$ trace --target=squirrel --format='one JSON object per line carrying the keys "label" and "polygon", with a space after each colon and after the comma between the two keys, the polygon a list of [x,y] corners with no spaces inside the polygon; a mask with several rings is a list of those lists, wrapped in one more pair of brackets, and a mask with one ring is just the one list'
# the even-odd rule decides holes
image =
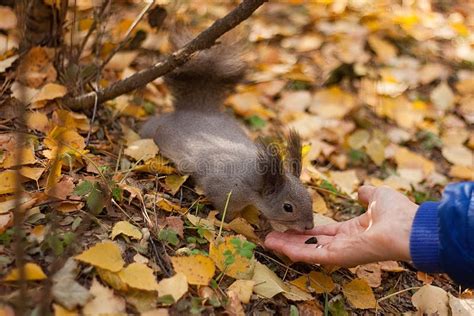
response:
{"label": "squirrel", "polygon": [[[179,172],[190,175],[221,214],[226,208],[224,221],[232,220],[246,207],[251,205],[257,208],[274,228],[280,227],[301,231],[314,228],[313,219],[312,203],[309,193],[299,179],[302,168],[301,138],[295,131],[290,131],[287,141],[286,159],[284,160],[276,146],[266,145],[261,141],[253,142],[246,134],[233,117],[219,110],[225,99],[244,76],[246,68],[239,42],[225,36],[222,40],[211,48],[198,52],[185,64],[165,76],[165,83],[169,88],[173,97],[174,112],[152,117],[143,126],[139,132],[143,138],[153,138],[163,155],[173,161]],[[187,43],[187,37],[177,33],[170,38],[171,45],[177,49]]]}

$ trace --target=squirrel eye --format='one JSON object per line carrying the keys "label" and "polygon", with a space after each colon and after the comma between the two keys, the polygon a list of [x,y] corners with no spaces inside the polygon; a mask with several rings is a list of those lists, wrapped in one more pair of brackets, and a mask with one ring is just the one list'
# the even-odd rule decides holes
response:
{"label": "squirrel eye", "polygon": [[283,206],[284,211],[289,213],[293,212],[293,207],[292,205],[288,203],[284,203]]}

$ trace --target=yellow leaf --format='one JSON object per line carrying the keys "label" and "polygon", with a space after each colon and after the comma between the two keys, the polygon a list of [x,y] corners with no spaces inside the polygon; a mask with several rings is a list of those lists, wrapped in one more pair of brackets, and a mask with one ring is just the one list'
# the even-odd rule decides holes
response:
{"label": "yellow leaf", "polygon": [[85,132],[89,131],[90,127],[89,122],[89,118],[85,115],[81,113],[77,113],[69,111],[63,109],[59,109],[54,112],[52,117],[53,121],[57,126],[61,127],[65,127],[76,130],[77,129]]}
{"label": "yellow leaf", "polygon": [[[209,255],[215,263],[218,268],[225,274],[231,277],[238,279],[251,279],[254,271],[256,261],[253,257],[249,259],[240,255],[234,245],[231,241],[233,239],[240,239],[244,242],[245,238],[237,236],[226,236],[222,242],[215,241],[210,243]],[[225,264],[226,259],[229,252],[231,252],[234,258],[234,262],[232,264],[228,265]]]}
{"label": "yellow leaf", "polygon": [[41,88],[40,92],[33,98],[32,103],[43,101],[52,100],[58,98],[60,98],[66,95],[67,91],[66,87],[63,86],[58,84],[53,83],[49,83],[47,84]]}
{"label": "yellow leaf", "polygon": [[158,152],[158,148],[153,139],[141,139],[130,143],[123,153],[128,156],[134,158],[136,161],[141,160],[145,161],[149,159],[155,157]]}
{"label": "yellow leaf", "polygon": [[335,184],[341,189],[341,191],[351,196],[357,186],[359,185],[360,181],[357,176],[355,170],[348,170],[346,171],[332,171],[330,172],[330,176],[334,183]]}
{"label": "yellow leaf", "polygon": [[16,172],[12,170],[5,170],[7,171],[0,172],[0,194],[3,194],[12,193],[15,191],[16,183],[15,176],[16,178]]}
{"label": "yellow leaf", "polygon": [[298,278],[289,282],[292,284],[305,291],[310,292],[314,292],[319,294],[322,293],[329,293],[333,291],[335,287],[335,285],[331,277],[326,274],[322,272],[311,271],[308,275],[301,276]]}
{"label": "yellow leaf", "polygon": [[75,310],[70,311],[58,304],[53,304],[54,316],[75,316],[80,314]]}
{"label": "yellow leaf", "polygon": [[474,164],[474,156],[473,152],[466,147],[462,145],[453,145],[447,146],[442,148],[442,154],[446,160],[455,165],[467,167],[472,167]]}
{"label": "yellow leaf", "polygon": [[261,242],[259,237],[255,234],[254,228],[243,218],[241,217],[237,217],[228,224],[228,228],[239,234],[243,235],[244,236],[253,242],[257,243]]}
{"label": "yellow leaf", "polygon": [[294,301],[309,301],[314,299],[312,295],[291,284],[286,284],[287,288],[287,290],[281,294],[284,296],[289,300]]}
{"label": "yellow leaf", "polygon": [[189,284],[198,285],[208,285],[215,273],[215,265],[213,261],[208,257],[201,254],[184,257],[171,257],[172,264],[174,269],[178,273],[183,273],[186,277]]}
{"label": "yellow leaf", "polygon": [[105,241],[100,243],[96,244],[79,255],[75,256],[75,259],[109,271],[116,272],[120,271],[124,267],[124,262],[121,256],[121,252],[119,246],[114,242],[109,241]]}
{"label": "yellow leaf", "polygon": [[166,187],[170,190],[172,195],[174,195],[178,192],[180,188],[188,178],[190,176],[186,175],[184,176],[174,175],[170,175],[166,177],[165,182]]}
{"label": "yellow leaf", "polygon": [[387,41],[380,38],[376,35],[370,35],[368,39],[368,42],[371,47],[375,52],[379,60],[383,62],[388,62],[392,59],[397,56],[397,50],[392,44]]}
{"label": "yellow leaf", "polygon": [[250,300],[253,290],[254,284],[255,286],[255,281],[251,280],[236,280],[235,282],[230,285],[227,289],[227,292],[231,292],[231,291],[237,294],[237,296],[242,303],[247,304],[251,301]]}
{"label": "yellow leaf", "polygon": [[19,172],[22,176],[33,180],[38,181],[45,169],[46,168],[38,167],[33,167],[23,166],[19,171]]}
{"label": "yellow leaf", "polygon": [[102,281],[113,288],[113,289],[121,291],[127,291],[129,288],[127,284],[123,282],[119,275],[119,273],[99,268],[96,268],[97,273]]}
{"label": "yellow leaf", "polygon": [[143,165],[139,165],[134,168],[133,170],[135,171],[146,172],[154,174],[156,173],[163,174],[171,174],[175,172],[175,168],[171,166],[168,165],[169,161],[159,155],[151,159],[148,159]]}
{"label": "yellow leaf", "polygon": [[44,151],[44,155],[49,159],[53,159],[56,157],[61,157],[66,153],[74,157],[80,157],[84,153],[83,149],[85,148],[85,140],[79,133],[72,129],[65,127],[54,127],[48,134],[44,142],[45,146],[52,150],[50,151]]}
{"label": "yellow leaf", "polygon": [[435,166],[433,162],[409,150],[404,147],[397,147],[394,158],[398,168],[406,169],[410,169],[421,170],[425,177],[431,174],[435,170]]}
{"label": "yellow leaf", "polygon": [[186,217],[191,223],[193,225],[197,227],[205,229],[204,236],[209,242],[212,242],[214,238],[215,234],[215,229],[213,224],[210,220],[206,219],[188,213],[187,212]]}
{"label": "yellow leaf", "polygon": [[381,166],[385,159],[385,145],[379,140],[375,138],[374,138],[370,140],[370,141],[366,146],[366,152],[367,154],[377,166]]}
{"label": "yellow leaf", "polygon": [[449,176],[461,179],[472,180],[474,181],[474,167],[468,167],[456,165],[452,166],[449,172]]}
{"label": "yellow leaf", "polygon": [[158,207],[168,212],[177,212],[183,214],[185,214],[188,210],[187,208],[183,208],[165,199],[161,198],[160,197],[156,203],[156,204]]}
{"label": "yellow leaf", "polygon": [[133,288],[141,290],[152,291],[157,290],[157,286],[156,279],[153,273],[153,270],[144,264],[140,263],[132,263],[118,273],[121,280],[126,284]]}
{"label": "yellow leaf", "polygon": [[126,221],[118,221],[114,226],[112,230],[111,237],[114,240],[117,235],[122,234],[128,236],[135,239],[139,240],[142,238],[142,234],[140,230],[135,226]]}
{"label": "yellow leaf", "polygon": [[359,309],[365,309],[376,308],[377,304],[372,290],[365,280],[359,279],[355,279],[350,282],[344,285],[342,290],[344,295],[352,306]]}
{"label": "yellow leaf", "polygon": [[252,280],[256,283],[253,289],[254,293],[255,293],[266,298],[271,298],[280,293],[287,291],[288,287],[284,283],[275,273],[266,266],[256,261],[254,273]]}
{"label": "yellow leaf", "polygon": [[158,292],[158,296],[163,297],[161,296],[171,295],[174,299],[176,303],[183,295],[187,293],[188,289],[188,282],[184,273],[178,273],[173,276],[169,278],[162,279],[158,284],[157,288]]}
{"label": "yellow leaf", "polygon": [[[47,278],[47,277],[40,266],[39,266],[35,263],[27,263],[24,265],[25,279],[26,280],[31,281],[42,280]],[[13,268],[4,278],[4,281],[18,281],[20,277],[19,271],[17,268]]]}
{"label": "yellow leaf", "polygon": [[332,86],[332,87],[325,89],[320,90],[314,94],[312,104],[309,108],[310,112],[322,117],[327,118],[337,118],[339,119],[345,116],[348,112],[352,110],[356,104],[355,99],[352,94],[346,92],[342,90],[336,86]]}
{"label": "yellow leaf", "polygon": [[46,114],[42,112],[34,111],[32,112],[28,112],[26,115],[26,123],[28,127],[28,128],[39,131],[45,133],[49,130],[50,126],[49,120]]}
{"label": "yellow leaf", "polygon": [[34,164],[36,161],[34,146],[31,141],[27,140],[20,146],[22,147],[21,152],[21,161],[19,161],[17,154],[17,146],[18,146],[16,137],[11,137],[9,144],[6,145],[5,159],[4,159],[2,164],[3,168],[10,168],[16,166],[30,164]]}
{"label": "yellow leaf", "polygon": [[363,130],[359,129],[349,136],[348,141],[349,146],[353,149],[357,150],[362,148],[368,143],[370,138],[370,134],[367,130]]}
{"label": "yellow leaf", "polygon": [[312,204],[313,212],[321,214],[326,214],[330,211],[329,210],[324,199],[316,190],[312,189],[310,189],[312,200],[313,201]]}

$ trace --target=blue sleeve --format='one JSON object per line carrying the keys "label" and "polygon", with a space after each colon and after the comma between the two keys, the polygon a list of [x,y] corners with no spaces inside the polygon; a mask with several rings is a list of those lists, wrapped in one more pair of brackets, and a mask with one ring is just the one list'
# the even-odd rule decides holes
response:
{"label": "blue sleeve", "polygon": [[453,280],[462,285],[470,288],[474,288],[474,182],[462,182],[446,186],[441,202],[428,202],[421,204],[415,216],[410,237],[410,252],[414,265],[420,270],[433,273],[447,273]]}

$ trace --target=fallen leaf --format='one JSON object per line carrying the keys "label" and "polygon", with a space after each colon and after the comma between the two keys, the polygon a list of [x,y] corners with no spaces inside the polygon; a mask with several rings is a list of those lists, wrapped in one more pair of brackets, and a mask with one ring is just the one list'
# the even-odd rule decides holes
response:
{"label": "fallen leaf", "polygon": [[4,232],[13,225],[13,212],[11,212],[4,214],[0,214],[0,233],[2,233]]}
{"label": "fallen leaf", "polygon": [[463,299],[457,298],[452,295],[448,292],[449,300],[449,305],[451,309],[451,315],[460,316],[469,316],[474,315],[474,299]]}
{"label": "fallen leaf", "polygon": [[174,299],[176,303],[181,297],[187,293],[188,289],[188,282],[186,276],[182,273],[178,273],[173,276],[169,278],[162,279],[157,285],[158,295],[161,297],[167,295],[171,295]]}
{"label": "fallen leaf", "polygon": [[105,241],[96,244],[75,257],[75,259],[89,264],[94,266],[114,272],[120,271],[123,267],[125,263],[122,258],[120,249],[116,243],[111,241]]}
{"label": "fallen leaf", "polygon": [[473,152],[466,147],[462,145],[452,145],[450,146],[446,146],[442,148],[442,155],[451,163],[455,165],[466,167],[473,167],[474,163],[474,156]]}
{"label": "fallen leaf", "polygon": [[[2,73],[6,70],[11,67],[18,58],[19,56],[17,55],[15,55],[13,56],[0,61],[0,73]],[[0,8],[0,15],[1,13],[1,6]]]}
{"label": "fallen leaf", "polygon": [[448,294],[444,289],[430,285],[423,285],[412,297],[412,303],[417,309],[420,313],[430,315],[434,314],[443,315],[448,315],[449,313],[448,305],[449,301]]}
{"label": "fallen leaf", "polygon": [[142,238],[142,234],[140,230],[135,226],[126,221],[119,221],[114,225],[112,229],[111,235],[112,241],[117,235],[121,234],[125,235],[134,239],[140,240]]}
{"label": "fallen leaf", "polygon": [[[210,243],[209,255],[221,272],[229,276],[238,279],[251,279],[254,271],[256,261],[253,257],[251,258],[244,257],[239,254],[235,246],[232,242],[233,239],[238,239],[245,241],[244,237],[234,236],[226,236],[222,242],[214,241]],[[229,256],[233,256],[233,262],[229,265],[226,264],[226,260]]]}
{"label": "fallen leaf", "polygon": [[316,114],[321,117],[326,118],[335,118],[339,119],[345,116],[350,111],[354,108],[356,104],[353,95],[342,90],[338,86],[333,86],[326,89],[322,89],[315,93],[313,97],[312,103],[309,109],[310,112]]}
{"label": "fallen leaf", "polygon": [[369,263],[371,264],[366,264],[357,266],[356,273],[359,278],[365,280],[370,287],[375,288],[379,287],[381,285],[382,277],[381,268],[379,264],[377,263]]}
{"label": "fallen leaf", "polygon": [[139,315],[144,316],[169,316],[169,313],[167,309],[163,308],[157,308],[159,309],[155,309],[143,312]]}
{"label": "fallen leaf", "polygon": [[313,296],[310,294],[291,284],[286,284],[287,288],[287,290],[283,292],[282,291],[282,295],[286,297],[288,300],[295,301],[310,301],[314,300]]}
{"label": "fallen leaf", "polygon": [[474,167],[468,167],[455,165],[453,166],[452,166],[449,172],[449,176],[462,179],[470,180],[474,180]]}
{"label": "fallen leaf", "polygon": [[376,308],[377,304],[372,290],[365,280],[359,279],[355,279],[350,282],[345,284],[344,285],[342,290],[344,295],[352,306],[359,309],[367,309]]}
{"label": "fallen leaf", "polygon": [[83,309],[83,315],[93,315],[116,314],[125,312],[126,304],[124,299],[118,296],[114,295],[113,290],[102,285],[100,283],[96,278],[94,278],[91,285],[90,292],[94,297],[91,301],[86,304]]}
{"label": "fallen leaf", "polygon": [[367,145],[370,139],[370,133],[366,130],[359,129],[352,134],[348,137],[348,143],[351,148],[357,150],[361,149],[366,145]]}
{"label": "fallen leaf", "polygon": [[[65,86],[58,84],[52,83],[48,83],[40,89],[39,93],[30,101],[33,103],[35,103],[43,101],[53,100],[57,98],[61,98],[67,94],[67,90]],[[34,105],[33,108],[37,108]]]}
{"label": "fallen leaf", "polygon": [[430,95],[431,102],[433,103],[438,110],[445,111],[452,108],[454,105],[455,99],[453,91],[445,81],[443,81],[434,89],[432,91]]}
{"label": "fallen leaf", "polygon": [[301,289],[310,293],[314,292],[319,294],[324,293],[329,293],[333,291],[335,287],[335,285],[331,277],[326,274],[322,272],[311,271],[308,275],[303,275],[292,281],[289,282]]}
{"label": "fallen leaf", "polygon": [[401,272],[405,271],[405,269],[399,265],[399,263],[395,261],[384,261],[379,263],[382,270],[382,271],[391,272]]}
{"label": "fallen leaf", "polygon": [[435,171],[435,166],[433,162],[403,147],[398,147],[395,152],[394,158],[398,168],[407,169],[421,170],[423,173],[424,178],[429,175]]}
{"label": "fallen leaf", "polygon": [[19,171],[19,172],[22,176],[35,181],[38,181],[45,170],[45,168],[41,167],[33,167],[23,166]]}
{"label": "fallen leaf", "polygon": [[79,314],[76,309],[72,310],[69,310],[65,308],[60,305],[56,304],[53,303],[53,306],[54,316],[79,316]]}
{"label": "fallen leaf", "polygon": [[127,284],[123,282],[118,273],[96,267],[96,271],[102,281],[114,289],[120,291],[126,292],[130,290]]}
{"label": "fallen leaf", "polygon": [[313,212],[321,214],[325,214],[329,213],[329,210],[324,199],[316,190],[312,189],[310,189],[312,200],[312,206]]}
{"label": "fallen leaf", "polygon": [[251,280],[236,280],[235,282],[230,285],[227,289],[227,292],[234,292],[242,303],[247,304],[251,301],[250,300],[253,290],[254,284],[255,286],[255,281]]}
{"label": "fallen leaf", "polygon": [[92,296],[87,289],[74,280],[78,273],[78,263],[71,258],[69,258],[61,269],[54,274],[52,278],[53,283],[51,293],[55,301],[70,310],[71,310],[78,306],[84,306]]}
{"label": "fallen leaf", "polygon": [[153,273],[153,270],[146,265],[141,263],[131,263],[126,267],[119,272],[118,274],[120,278],[124,283],[133,288],[141,290],[152,291],[157,290],[157,286],[156,279]]}
{"label": "fallen leaf", "polygon": [[278,294],[283,292],[288,289],[282,280],[272,271],[266,266],[256,261],[254,273],[252,280],[256,283],[253,289],[254,293],[255,293],[265,298],[271,298]]}
{"label": "fallen leaf", "polygon": [[0,29],[3,30],[9,30],[14,29],[17,25],[17,19],[15,13],[11,8],[4,6],[0,6],[0,15],[2,18],[0,21]]}
{"label": "fallen leaf", "polygon": [[392,44],[387,41],[382,39],[376,35],[370,35],[368,38],[368,42],[371,47],[375,52],[377,56],[378,59],[383,62],[386,63],[390,62],[397,54],[397,50]]}
{"label": "fallen leaf", "polygon": [[178,192],[181,187],[189,177],[188,175],[183,176],[175,175],[168,175],[165,180],[165,184],[168,190],[170,190],[171,194],[174,195]]}
{"label": "fallen leaf", "polygon": [[57,183],[51,186],[47,185],[45,191],[46,194],[51,197],[55,198],[59,200],[66,200],[68,196],[69,196],[73,193],[75,186],[73,180],[73,178],[68,176],[63,176],[63,178]]}
{"label": "fallen leaf", "polygon": [[183,221],[180,217],[174,216],[167,216],[165,219],[166,225],[172,229],[182,238],[184,238],[184,225]]}
{"label": "fallen leaf", "polygon": [[196,285],[208,285],[215,273],[215,265],[213,261],[209,257],[199,254],[197,255],[188,256],[184,257],[171,257],[172,264],[174,269],[177,273],[181,273],[185,275],[189,284]]}
{"label": "fallen leaf", "polygon": [[[33,263],[29,262],[24,265],[25,280],[30,281],[36,281],[46,279],[47,277],[40,266],[35,263]],[[20,273],[18,269],[19,268],[14,268],[4,277],[3,281],[18,281],[20,277]]]}
{"label": "fallen leaf", "polygon": [[[132,289],[128,289],[128,290],[125,294],[125,298],[128,304],[133,305],[137,311],[142,315],[146,312],[150,311],[155,309],[159,301],[159,298],[156,291],[148,291]],[[163,310],[166,311],[166,309]]]}
{"label": "fallen leaf", "polygon": [[416,276],[418,280],[423,282],[424,285],[429,285],[433,283],[434,278],[428,274],[420,271],[418,271],[416,275]]}
{"label": "fallen leaf", "polygon": [[145,161],[152,158],[156,156],[158,152],[158,148],[153,139],[140,139],[129,144],[124,152],[124,154],[133,158],[137,161],[141,160]]}
{"label": "fallen leaf", "polygon": [[42,112],[34,111],[26,113],[26,123],[28,127],[29,128],[40,132],[47,133],[50,128],[50,122],[46,114]]}
{"label": "fallen leaf", "polygon": [[229,223],[227,227],[235,232],[244,236],[251,241],[255,243],[260,243],[261,241],[259,237],[256,234],[253,227],[243,218],[241,217],[237,217]]}
{"label": "fallen leaf", "polygon": [[341,190],[343,192],[351,196],[359,184],[360,182],[355,171],[356,170],[349,170],[345,171],[332,171],[330,172],[330,176],[333,181]]}
{"label": "fallen leaf", "polygon": [[232,291],[228,291],[227,293],[229,301],[225,307],[226,311],[229,315],[244,316],[245,314],[243,307],[237,293],[236,293]]}

